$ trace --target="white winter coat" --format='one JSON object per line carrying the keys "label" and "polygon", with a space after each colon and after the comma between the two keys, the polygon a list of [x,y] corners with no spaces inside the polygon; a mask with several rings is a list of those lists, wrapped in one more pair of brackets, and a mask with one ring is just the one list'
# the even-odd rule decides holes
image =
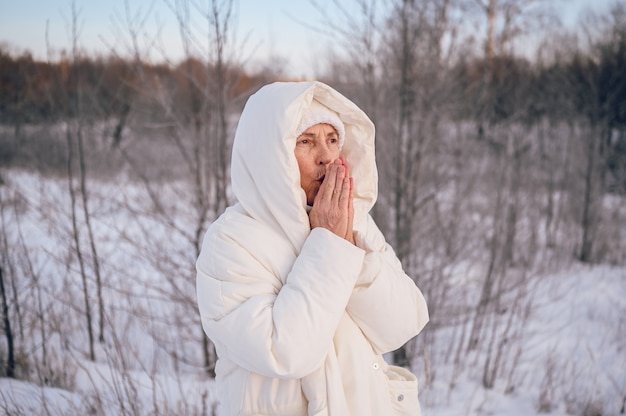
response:
{"label": "white winter coat", "polygon": [[[359,416],[420,415],[416,377],[407,370],[386,364],[381,355],[398,348],[421,331],[428,320],[427,306],[421,292],[403,271],[400,263],[369,214],[377,195],[377,174],[374,155],[374,125],[359,108],[335,90],[320,82],[273,83],[262,88],[248,100],[239,122],[233,146],[232,167],[232,189],[239,203],[228,209],[207,231],[197,265],[197,297],[204,330],[215,346],[219,358],[216,367],[219,398],[223,415],[355,415]],[[355,181],[354,199],[357,247],[323,228],[310,229],[305,194],[300,185],[298,165],[294,155],[297,129],[302,111],[314,98],[338,113],[346,128],[346,137],[342,152],[351,168]]]}

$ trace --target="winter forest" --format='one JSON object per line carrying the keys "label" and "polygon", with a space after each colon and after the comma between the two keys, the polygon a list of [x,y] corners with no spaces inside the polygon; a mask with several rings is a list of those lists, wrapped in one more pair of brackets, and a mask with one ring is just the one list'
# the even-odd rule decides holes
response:
{"label": "winter forest", "polygon": [[[425,294],[432,319],[424,331],[388,358],[408,367],[418,376],[424,415],[618,415],[626,412],[626,1],[579,16],[575,29],[560,25],[556,0],[404,0],[358,0],[350,10],[339,1],[315,2],[319,14],[306,20],[322,41],[334,44],[315,76],[356,102],[376,124],[379,195],[373,215],[405,267]],[[0,413],[14,415],[220,415],[214,379],[215,350],[200,325],[195,293],[195,263],[206,227],[233,201],[229,188],[230,149],[238,118],[247,98],[261,86],[272,81],[298,79],[280,69],[289,57],[271,56],[264,65],[249,65],[242,53],[242,34],[236,34],[234,0],[182,0],[167,2],[178,23],[185,59],[173,61],[160,48],[159,35],[148,26],[151,10],[128,6],[118,14],[116,38],[108,56],[91,54],[80,45],[81,12],[69,4],[69,41],[44,60],[0,46],[0,320]]]}

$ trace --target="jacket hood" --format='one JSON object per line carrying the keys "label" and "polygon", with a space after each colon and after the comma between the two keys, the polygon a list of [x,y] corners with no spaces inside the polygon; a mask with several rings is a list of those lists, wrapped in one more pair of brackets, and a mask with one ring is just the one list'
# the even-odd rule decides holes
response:
{"label": "jacket hood", "polygon": [[308,107],[314,99],[337,113],[345,128],[345,140],[341,153],[349,164],[354,181],[354,201],[355,215],[354,224],[357,231],[364,227],[366,218],[377,197],[377,174],[374,143],[375,131],[374,125],[364,112],[344,96],[327,85],[320,82],[276,82],[263,87],[249,98],[241,115],[234,138],[231,168],[232,190],[242,208],[253,218],[264,223],[285,236],[291,243],[295,252],[299,252],[310,231],[310,225],[306,207],[306,196],[300,185],[300,173],[294,152],[299,124]]}

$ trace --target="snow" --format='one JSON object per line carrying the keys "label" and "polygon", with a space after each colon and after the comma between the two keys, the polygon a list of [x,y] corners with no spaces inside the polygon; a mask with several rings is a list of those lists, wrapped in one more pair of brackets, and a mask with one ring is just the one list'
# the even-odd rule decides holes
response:
{"label": "snow", "polygon": [[81,395],[56,388],[46,387],[39,387],[34,384],[12,379],[0,378],[0,411],[7,415],[17,414],[34,415],[41,415],[46,414],[57,415],[80,414],[80,410],[86,410]]}
{"label": "snow", "polygon": [[[512,393],[506,394],[502,388],[484,389],[480,382],[482,368],[469,371],[456,381],[454,388],[449,392],[447,383],[439,383],[421,394],[425,414],[438,416],[457,415],[532,415],[536,414],[561,415],[603,414],[616,415],[620,413],[626,390],[626,338],[623,334],[626,321],[626,267],[576,265],[566,270],[542,277],[534,293],[535,298],[532,314],[527,324],[527,336],[523,343],[523,357],[516,373],[522,381]],[[548,395],[542,408],[540,402],[542,393]],[[431,407],[427,403],[436,401]],[[437,399],[433,400],[428,395],[432,395]]]}
{"label": "snow", "polygon": [[[193,276],[194,250],[184,230],[194,229],[191,215],[175,211],[192,204],[181,189],[182,184],[167,184],[160,189],[173,203],[160,214],[141,205],[147,198],[141,184],[101,183],[91,196],[102,272],[105,277],[104,293],[107,307],[107,328],[116,327],[115,333],[107,332],[105,343],[97,343],[95,363],[87,359],[85,325],[82,319],[82,301],[75,257],[67,247],[69,239],[67,185],[62,179],[42,178],[34,174],[12,172],[4,178],[9,185],[1,190],[4,207],[3,214],[9,241],[23,242],[39,280],[45,283],[39,292],[31,279],[16,280],[17,298],[28,310],[22,311],[29,322],[17,343],[23,354],[36,358],[36,364],[21,369],[20,380],[0,377],[0,414],[68,415],[91,414],[219,414],[216,384],[202,369],[201,334],[196,308]],[[507,330],[506,319],[491,318],[486,324],[497,323],[496,345],[506,336],[511,345],[503,359],[496,383],[490,390],[483,387],[484,362],[489,355],[484,349],[476,352],[461,352],[459,363],[446,356],[463,328],[470,328],[460,313],[472,309],[482,268],[467,259],[448,269],[448,283],[459,302],[457,316],[441,325],[430,324],[416,341],[429,340],[426,359],[417,356],[414,370],[420,379],[422,408],[424,416],[481,415],[618,415],[622,409],[626,395],[626,266],[598,265],[590,266],[574,262],[527,275],[523,289],[513,287],[503,301],[508,308],[503,318],[518,304],[517,315],[512,315],[513,327]],[[43,335],[37,330],[38,320],[37,299],[41,300],[49,332]],[[19,245],[9,245],[9,255],[19,260],[14,267],[24,268],[24,254]],[[172,214],[175,222],[169,229],[162,222],[164,214]],[[4,364],[6,347],[4,337],[0,341],[0,358]],[[34,368],[43,361],[44,347],[49,370]],[[88,271],[92,267],[87,253]]]}

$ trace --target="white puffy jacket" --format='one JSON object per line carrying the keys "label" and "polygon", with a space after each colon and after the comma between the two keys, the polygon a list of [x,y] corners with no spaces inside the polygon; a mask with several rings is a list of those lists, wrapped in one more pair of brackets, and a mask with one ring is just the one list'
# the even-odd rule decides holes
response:
{"label": "white puffy jacket", "polygon": [[[209,227],[197,263],[197,297],[204,330],[215,345],[219,359],[216,368],[219,397],[223,415],[356,415],[361,416],[420,415],[416,377],[407,370],[386,364],[381,354],[394,350],[419,333],[429,319],[423,294],[403,271],[400,263],[369,214],[377,195],[377,174],[374,155],[374,126],[367,116],[354,104],[332,88],[320,82],[271,83],[262,88],[248,100],[237,127],[232,156],[232,189],[238,201]],[[354,202],[356,247],[322,227],[310,230],[305,194],[300,186],[298,165],[294,155],[297,128],[303,111],[314,98],[338,113],[346,128],[346,138],[342,151],[355,179]]]}

